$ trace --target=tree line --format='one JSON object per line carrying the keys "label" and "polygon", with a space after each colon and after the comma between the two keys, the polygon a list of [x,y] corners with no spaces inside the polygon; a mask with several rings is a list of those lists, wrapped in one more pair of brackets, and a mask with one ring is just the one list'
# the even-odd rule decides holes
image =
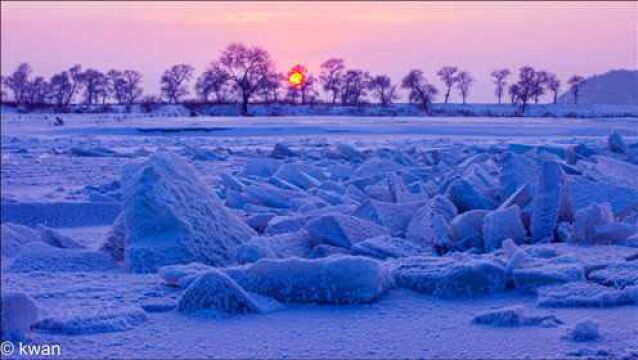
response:
{"label": "tree line", "polygon": [[[421,69],[412,69],[397,85],[386,75],[374,75],[367,71],[347,68],[343,59],[331,58],[321,64],[319,77],[306,73],[303,82],[297,86],[288,85],[286,76],[276,70],[269,53],[261,47],[249,47],[237,43],[229,45],[195,80],[194,87],[197,101],[205,103],[240,103],[242,114],[248,113],[248,105],[252,102],[286,102],[294,104],[314,104],[320,102],[336,105],[359,106],[374,101],[385,108],[398,99],[399,88],[405,90],[410,103],[415,104],[426,113],[439,91],[427,78]],[[32,68],[24,62],[13,73],[2,77],[2,99],[6,99],[5,87],[12,95],[14,101],[18,106],[41,105],[52,105],[61,109],[68,108],[71,104],[104,105],[114,103],[130,106],[136,103],[167,103],[176,104],[187,101],[195,69],[189,64],[176,64],[165,71],[160,79],[161,93],[160,97],[143,96],[141,72],[134,70],[111,70],[104,72],[91,68],[83,70],[78,64],[47,79],[42,76],[32,76]],[[555,104],[562,84],[555,74],[546,71],[536,70],[530,66],[524,66],[519,69],[518,78],[509,83],[509,78],[512,74],[509,69],[500,69],[492,72],[491,77],[495,86],[495,95],[500,105],[507,92],[511,103],[519,106],[520,112],[524,114],[529,102],[538,103],[541,96],[551,91]],[[457,91],[465,104],[475,80],[470,73],[453,66],[444,66],[436,74],[443,83],[443,102],[447,105],[452,91]],[[567,81],[576,104],[578,100],[579,85],[584,81],[582,76],[575,75]],[[326,99],[319,98],[319,89],[323,90]]]}

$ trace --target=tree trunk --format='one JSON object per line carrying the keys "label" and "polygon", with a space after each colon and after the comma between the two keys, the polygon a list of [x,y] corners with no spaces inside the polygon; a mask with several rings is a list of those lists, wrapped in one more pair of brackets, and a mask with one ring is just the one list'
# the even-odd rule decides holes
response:
{"label": "tree trunk", "polygon": [[450,87],[448,87],[445,95],[444,104],[447,104],[448,102],[448,101],[450,94],[450,89],[451,91]]}
{"label": "tree trunk", "polygon": [[554,94],[554,99],[553,103],[556,104],[557,104],[557,91],[555,91]]}
{"label": "tree trunk", "polygon": [[245,116],[248,114],[248,101],[249,97],[247,94],[243,94],[242,96],[242,100],[241,111],[242,115]]}

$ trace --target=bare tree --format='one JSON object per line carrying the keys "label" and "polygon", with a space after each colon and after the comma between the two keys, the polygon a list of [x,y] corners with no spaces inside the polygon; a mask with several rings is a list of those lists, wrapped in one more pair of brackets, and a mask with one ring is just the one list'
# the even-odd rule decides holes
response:
{"label": "bare tree", "polygon": [[259,92],[263,99],[266,103],[279,101],[279,93],[282,86],[282,82],[286,79],[283,74],[273,72],[268,74],[264,81],[262,88]]}
{"label": "bare tree", "polygon": [[333,58],[327,60],[321,64],[321,69],[320,80],[322,84],[324,90],[332,93],[332,104],[335,104],[340,94],[342,83],[342,78],[345,67],[343,59]]}
{"label": "bare tree", "polygon": [[362,102],[363,98],[367,95],[368,84],[370,79],[369,73],[362,70],[347,70],[343,75],[341,92],[342,102],[344,104],[354,105],[359,106]]}
{"label": "bare tree", "polygon": [[491,76],[494,78],[494,82],[496,86],[495,93],[498,99],[498,103],[501,104],[503,95],[507,84],[506,79],[511,73],[509,69],[502,69],[491,72]]}
{"label": "bare tree", "polygon": [[142,75],[138,72],[134,70],[126,70],[122,71],[116,70],[110,70],[108,74],[112,86],[113,94],[118,103],[121,104],[132,105],[142,94],[141,81],[142,83]]}
{"label": "bare tree", "polygon": [[58,108],[62,108],[67,106],[67,99],[70,97],[73,86],[71,79],[67,71],[63,71],[63,72],[55,74],[51,77],[50,82],[50,92],[49,96],[52,101]]}
{"label": "bare tree", "polygon": [[25,103],[36,105],[35,104],[41,105],[46,103],[49,96],[50,87],[48,82],[41,76],[37,76],[34,80],[28,83],[27,89],[27,93],[25,97]]}
{"label": "bare tree", "polygon": [[553,92],[553,103],[556,104],[557,102],[558,93],[560,90],[561,83],[556,74],[550,73],[549,73],[547,77],[547,79],[546,84],[548,89]]}
{"label": "bare tree", "polygon": [[223,51],[219,62],[220,68],[228,74],[236,89],[241,95],[241,111],[244,115],[248,114],[248,103],[253,95],[268,87],[275,71],[270,56],[267,51],[259,47],[248,48],[242,44],[235,43],[230,45]]}
{"label": "bare tree", "polygon": [[548,77],[548,73],[544,71],[537,71],[534,75],[532,82],[532,95],[534,99],[535,104],[538,104],[540,96],[542,96],[545,92],[545,87],[547,83]]}
{"label": "bare tree", "polygon": [[162,95],[166,98],[169,103],[178,103],[183,96],[188,95],[189,92],[187,86],[188,83],[192,77],[194,69],[191,65],[185,64],[177,64],[166,70],[161,78],[161,89]]}
{"label": "bare tree", "polygon": [[520,110],[521,114],[524,114],[528,103],[534,95],[536,90],[537,77],[537,73],[531,66],[525,66],[519,69],[519,79],[517,83],[518,89],[517,100],[520,104]]}
{"label": "bare tree", "polygon": [[446,86],[446,90],[444,98],[444,103],[447,104],[450,96],[451,89],[457,80],[456,74],[458,71],[457,67],[449,66],[445,66],[438,71],[437,74],[441,79]]}
{"label": "bare tree", "polygon": [[30,82],[29,78],[32,72],[31,66],[27,63],[21,63],[17,68],[12,74],[4,78],[3,82],[6,87],[13,93],[13,98],[15,102],[19,105],[25,104],[27,100],[27,96],[29,89]]}
{"label": "bare tree", "polygon": [[383,75],[379,75],[372,78],[369,84],[373,96],[378,99],[380,103],[383,107],[386,107],[399,97],[396,94],[396,85],[391,84],[391,79],[387,76]]}
{"label": "bare tree", "polygon": [[570,89],[572,92],[574,96],[574,103],[577,104],[578,102],[579,89],[580,85],[584,82],[584,78],[582,76],[578,75],[573,75],[568,81],[569,86],[570,84]]}
{"label": "bare tree", "polygon": [[107,96],[108,80],[105,74],[97,70],[89,68],[78,75],[78,80],[83,84],[85,103],[89,105],[96,104],[99,102],[99,98]]}
{"label": "bare tree", "polygon": [[438,92],[435,87],[427,82],[421,70],[411,70],[406,77],[402,80],[402,87],[409,90],[409,102],[418,104],[419,106],[424,112],[429,113],[431,103],[434,97]]}
{"label": "bare tree", "polygon": [[515,84],[510,85],[509,88],[508,92],[510,96],[511,103],[514,104],[517,102],[518,102],[518,98],[520,91],[519,85],[515,83]]}
{"label": "bare tree", "polygon": [[316,78],[308,73],[303,82],[299,88],[301,97],[301,104],[307,104],[309,98],[314,98],[317,94],[315,87],[316,82]]}
{"label": "bare tree", "polygon": [[474,82],[474,80],[471,76],[467,71],[460,71],[456,77],[456,84],[462,98],[462,103],[465,104],[471,86]]}
{"label": "bare tree", "polygon": [[230,78],[230,76],[223,70],[221,68],[218,63],[214,62],[197,80],[196,85],[196,91],[204,103],[205,102],[209,102],[211,93],[215,95],[215,100],[218,104],[225,100],[225,94]]}

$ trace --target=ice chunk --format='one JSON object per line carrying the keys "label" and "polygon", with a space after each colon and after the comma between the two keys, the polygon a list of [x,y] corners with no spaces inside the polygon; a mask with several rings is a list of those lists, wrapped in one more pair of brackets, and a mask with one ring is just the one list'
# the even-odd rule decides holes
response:
{"label": "ice chunk", "polygon": [[489,252],[493,251],[501,247],[502,242],[507,239],[511,239],[518,244],[522,244],[525,238],[526,232],[522,222],[519,206],[515,205],[504,209],[492,211],[486,215],[483,220],[483,243],[484,251]]}
{"label": "ice chunk", "polygon": [[532,189],[531,185],[528,183],[526,183],[520,187],[508,198],[499,206],[499,209],[503,209],[514,205],[518,205],[520,209],[527,206],[531,202],[533,198]]}
{"label": "ice chunk", "polygon": [[541,173],[539,174],[534,199],[532,203],[531,234],[531,240],[533,243],[549,241],[553,239],[556,226],[559,221],[571,221],[573,218],[573,213],[571,197],[568,180],[559,165],[554,162],[544,162]]}
{"label": "ice chunk", "polygon": [[576,323],[574,327],[567,329],[566,334],[566,338],[573,341],[579,342],[594,341],[600,340],[599,323],[591,319],[584,319]]}
{"label": "ice chunk", "polygon": [[368,303],[376,300],[386,291],[390,280],[386,271],[377,261],[365,257],[343,256],[337,256],[311,260],[293,258],[278,260],[265,259],[247,267],[228,269],[228,273],[240,286],[246,290],[272,297],[282,302],[321,303],[343,304],[348,303]]}
{"label": "ice chunk", "polygon": [[164,281],[166,285],[174,287],[185,288],[195,279],[201,274],[211,270],[212,266],[210,266],[195,262],[190,264],[180,265],[171,265],[160,267],[158,270],[158,274]]}
{"label": "ice chunk", "polygon": [[249,176],[262,178],[266,178],[271,176],[278,170],[281,165],[281,162],[277,160],[266,158],[258,158],[249,160],[244,166],[241,171],[241,175],[245,176]]}
{"label": "ice chunk", "polygon": [[278,159],[284,159],[286,158],[298,156],[298,154],[290,149],[286,144],[280,143],[276,143],[270,155],[270,157]]}
{"label": "ice chunk", "polygon": [[248,242],[237,248],[235,255],[237,262],[242,263],[247,263],[254,262],[263,258],[281,258],[294,256],[303,257],[307,256],[312,247],[312,242],[308,233],[304,230],[300,231],[270,236],[264,236],[254,237]]}
{"label": "ice chunk", "polygon": [[595,232],[597,226],[612,223],[614,220],[610,203],[603,203],[601,204],[592,204],[576,212],[575,218],[574,231],[572,240],[577,243],[593,243],[596,241]]}
{"label": "ice chunk", "polygon": [[96,272],[115,271],[117,267],[112,258],[107,254],[103,252],[84,250],[76,250],[56,248],[41,242],[32,242],[23,246],[8,269],[10,272],[32,272],[36,271],[57,272]]}
{"label": "ice chunk", "polygon": [[537,302],[539,306],[550,307],[610,307],[634,304],[638,304],[638,286],[630,286],[623,289],[619,289],[585,282],[572,282],[558,285],[542,287],[537,290]]}
{"label": "ice chunk", "polygon": [[410,202],[398,204],[394,203],[382,202],[374,200],[369,200],[364,203],[355,210],[352,215],[381,225],[389,229],[392,236],[403,237],[406,235],[406,229],[414,213],[425,203],[421,202]]}
{"label": "ice chunk", "polygon": [[617,131],[613,131],[608,137],[607,141],[608,145],[610,151],[617,153],[626,153],[627,149],[627,147],[622,137]]}
{"label": "ice chunk", "polygon": [[499,292],[505,290],[505,272],[503,267],[489,260],[471,258],[455,259],[449,258],[425,257],[417,257],[407,258],[396,267],[393,273],[397,286],[407,288],[427,294],[442,297],[470,297],[485,294]]}
{"label": "ice chunk", "polygon": [[438,214],[442,216],[448,222],[452,221],[458,214],[457,208],[455,206],[446,196],[440,195],[436,195],[430,199],[430,205],[434,214]]}
{"label": "ice chunk", "polygon": [[464,179],[455,179],[450,185],[448,191],[448,195],[460,213],[462,213],[470,210],[481,209],[493,209],[495,206],[494,202],[469,182]]}
{"label": "ice chunk", "polygon": [[124,260],[125,255],[126,239],[126,228],[124,222],[124,217],[120,214],[115,220],[104,241],[100,248],[100,251],[103,251],[111,255],[115,260],[119,262]]}
{"label": "ice chunk", "polygon": [[588,274],[588,279],[597,283],[607,286],[612,286],[618,288],[623,288],[627,286],[638,286],[638,263],[634,261],[628,261],[624,262],[620,262],[612,263],[602,269],[594,270]]}
{"label": "ice chunk", "polygon": [[186,314],[201,310],[212,309],[228,313],[238,314],[253,313],[261,313],[265,312],[253,298],[245,291],[232,279],[227,275],[214,268],[199,276],[184,292],[178,301],[177,308],[179,312]]}
{"label": "ice chunk", "polygon": [[283,180],[300,188],[305,190],[309,189],[313,187],[317,187],[321,184],[318,180],[312,177],[301,170],[294,164],[284,164],[272,175],[275,177]]}
{"label": "ice chunk", "polygon": [[545,315],[527,314],[527,311],[525,307],[521,305],[514,305],[484,312],[477,315],[473,318],[472,323],[487,325],[498,327],[537,326],[546,327],[555,327],[563,323],[563,322],[552,315]]}
{"label": "ice chunk", "polygon": [[466,250],[471,248],[475,248],[479,251],[483,251],[483,221],[485,217],[490,211],[484,210],[471,210],[457,216],[451,223],[451,237],[452,243],[451,245],[454,250]]}
{"label": "ice chunk", "polygon": [[22,246],[30,242],[37,241],[40,239],[40,235],[36,230],[22,225],[10,223],[2,223],[1,226],[0,236],[1,236],[2,255],[8,257],[13,257],[18,253]]}
{"label": "ice chunk", "polygon": [[638,226],[636,225],[620,222],[616,222],[614,223],[604,224],[596,226],[594,230],[595,243],[608,244],[621,244],[635,235],[638,234]]}
{"label": "ice chunk", "polygon": [[364,154],[351,146],[346,144],[338,144],[336,147],[336,151],[338,156],[350,162],[360,162],[366,159]]}
{"label": "ice chunk", "polygon": [[264,213],[260,214],[256,214],[249,217],[246,221],[247,224],[256,231],[260,233],[264,232],[270,220],[274,218],[276,214],[268,213]]}
{"label": "ice chunk", "polygon": [[556,284],[578,281],[584,280],[584,266],[580,263],[564,261],[560,259],[552,260],[537,261],[531,265],[515,269],[512,271],[515,287],[523,290],[532,290],[542,286]]}
{"label": "ice chunk", "polygon": [[82,157],[131,157],[124,154],[121,154],[113,150],[106,148],[97,146],[99,147],[88,147],[84,148],[78,147],[72,147],[69,151],[70,156]]}
{"label": "ice chunk", "polygon": [[306,229],[315,243],[325,243],[331,245],[348,248],[354,243],[373,237],[381,235],[385,235],[389,233],[387,229],[372,222],[357,217],[336,214],[332,215],[326,215],[309,221],[306,225]]}
{"label": "ice chunk", "polygon": [[278,234],[294,232],[302,229],[308,220],[308,217],[304,216],[276,216],[269,221],[265,229],[264,233],[267,235],[274,235]]}
{"label": "ice chunk", "polygon": [[382,235],[362,241],[353,245],[350,250],[353,255],[358,255],[371,257],[380,259],[404,257],[417,255],[426,251],[426,248],[414,243],[401,238],[392,237],[387,235]]}
{"label": "ice chunk", "polygon": [[[38,308],[34,300],[28,295],[24,293],[14,292],[3,292],[1,298],[1,312],[2,316],[0,338],[9,341],[18,341],[26,339],[31,327],[38,320]],[[4,354],[4,344],[3,346],[3,356]]]}
{"label": "ice chunk", "polygon": [[256,234],[251,228],[224,207],[215,195],[200,178],[195,169],[179,157],[170,153],[158,152],[138,167],[135,171],[123,177],[123,220],[126,232],[125,263],[132,272],[153,272],[160,266],[198,261],[214,265],[224,265],[232,262],[232,253],[236,247]]}
{"label": "ice chunk", "polygon": [[112,332],[117,332],[129,330],[145,322],[147,318],[145,312],[140,308],[135,307],[115,308],[105,307],[90,308],[84,307],[79,310],[70,312],[63,315],[46,317],[34,324],[33,328],[39,331],[56,334],[73,335],[83,335]]}
{"label": "ice chunk", "polygon": [[[503,157],[503,168],[502,173],[499,179],[501,190],[501,196],[504,198],[508,198],[524,185],[527,184],[533,183],[537,177],[539,172],[539,167],[535,161],[527,156],[507,152]],[[530,189],[533,193],[534,188]]]}
{"label": "ice chunk", "polygon": [[85,247],[67,236],[63,235],[52,229],[42,225],[38,225],[36,229],[39,232],[41,241],[55,247],[61,248],[76,249],[81,249]]}

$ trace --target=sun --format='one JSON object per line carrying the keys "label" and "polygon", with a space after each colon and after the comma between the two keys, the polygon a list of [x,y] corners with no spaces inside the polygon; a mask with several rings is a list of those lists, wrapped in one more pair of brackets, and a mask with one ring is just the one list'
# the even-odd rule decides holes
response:
{"label": "sun", "polygon": [[305,80],[306,74],[305,76],[306,70],[302,65],[294,65],[288,73],[288,82],[291,87],[299,88],[303,86]]}

